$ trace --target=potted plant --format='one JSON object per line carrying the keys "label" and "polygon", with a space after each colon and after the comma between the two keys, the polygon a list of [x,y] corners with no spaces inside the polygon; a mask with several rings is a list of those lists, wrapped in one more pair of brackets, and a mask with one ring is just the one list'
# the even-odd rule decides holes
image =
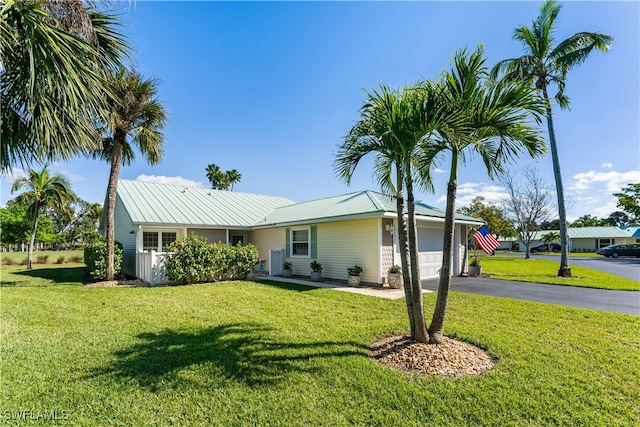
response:
{"label": "potted plant", "polygon": [[356,286],[360,284],[360,274],[362,273],[363,269],[359,265],[356,265],[352,266],[347,269],[348,273],[348,284],[352,286]]}
{"label": "potted plant", "polygon": [[403,278],[401,268],[402,267],[398,265],[394,265],[389,268],[387,277],[388,281],[389,287],[393,289],[403,289]]}
{"label": "potted plant", "polygon": [[469,273],[468,273],[470,277],[480,277],[481,275],[482,268],[480,260],[480,258],[477,254],[475,255],[474,255],[469,264]]}
{"label": "potted plant", "polygon": [[311,277],[312,281],[316,282],[320,282],[322,278],[322,265],[319,261],[315,260],[310,263],[311,270],[312,268]]}
{"label": "potted plant", "polygon": [[285,277],[292,277],[293,270],[293,266],[291,262],[284,262],[283,267],[282,276]]}

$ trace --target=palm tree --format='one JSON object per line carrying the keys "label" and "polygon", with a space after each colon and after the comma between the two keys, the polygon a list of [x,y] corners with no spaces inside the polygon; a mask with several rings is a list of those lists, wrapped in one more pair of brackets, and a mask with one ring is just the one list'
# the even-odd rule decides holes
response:
{"label": "palm tree", "polygon": [[[32,269],[32,261],[33,249],[38,223],[39,215],[45,208],[50,207],[64,208],[65,204],[77,198],[71,189],[69,183],[66,178],[58,174],[50,175],[46,166],[39,172],[29,169],[28,176],[19,178],[14,181],[10,192],[25,189],[27,190],[16,197],[15,202],[28,207],[28,217],[33,220],[32,230],[28,248],[28,254],[27,269]],[[70,219],[68,211],[66,216]]]}
{"label": "palm tree", "polygon": [[569,99],[564,92],[568,72],[585,61],[594,49],[607,52],[614,39],[610,36],[593,32],[578,32],[554,46],[554,27],[555,21],[562,6],[555,0],[547,0],[540,7],[540,14],[530,28],[522,25],[514,31],[513,38],[521,42],[525,51],[524,55],[518,58],[507,59],[499,62],[492,71],[493,76],[504,71],[506,78],[521,79],[534,84],[537,89],[541,91],[546,103],[546,114],[556,189],[560,228],[561,259],[558,276],[571,277],[571,271],[568,261],[568,242],[565,200],[550,100],[548,93],[548,86],[553,83],[559,88],[555,98],[561,108],[569,108]]}
{"label": "palm tree", "polygon": [[134,145],[150,165],[155,165],[161,160],[163,152],[164,135],[161,131],[166,122],[166,113],[164,107],[156,98],[157,90],[157,81],[150,79],[145,80],[140,73],[122,68],[113,75],[110,82],[110,90],[114,96],[109,99],[109,108],[105,113],[107,118],[104,124],[104,131],[112,135],[103,139],[103,147],[101,151],[95,153],[95,156],[111,162],[111,167],[107,190],[107,200],[106,204],[107,214],[107,267],[106,280],[113,280],[114,254],[114,220],[117,186],[121,165],[130,163],[134,156]]}
{"label": "palm tree", "polygon": [[384,193],[393,194],[396,199],[396,204],[398,227],[398,241],[400,253],[406,303],[412,338],[416,335],[415,311],[413,305],[411,278],[408,256],[407,228],[405,220],[404,193],[403,189],[404,177],[404,155],[403,150],[394,128],[398,126],[401,94],[382,84],[379,90],[373,90],[367,93],[368,99],[360,109],[360,119],[345,137],[339,147],[334,160],[334,170],[339,178],[349,186],[353,175],[360,161],[367,155],[375,152],[375,164],[374,175]]}
{"label": "palm tree", "polygon": [[445,316],[451,279],[453,247],[455,204],[457,187],[458,167],[471,152],[480,156],[491,179],[497,173],[503,173],[505,164],[523,150],[533,157],[539,156],[545,152],[545,143],[538,130],[526,123],[533,116],[537,121],[544,110],[542,101],[531,87],[518,81],[495,81],[487,79],[488,74],[483,55],[483,49],[480,45],[473,53],[461,49],[454,55],[452,69],[445,73],[440,83],[441,94],[450,106],[465,114],[465,123],[463,127],[446,132],[442,132],[439,139],[423,146],[423,151],[419,160],[420,170],[430,170],[445,152],[450,156],[450,172],[447,189],[443,245],[443,261],[436,304],[429,329],[430,343],[442,343]]}
{"label": "palm tree", "polygon": [[81,0],[35,2],[29,1],[5,0],[0,9],[0,63],[1,131],[0,172],[6,172],[16,165],[28,166],[32,161],[59,160],[68,159],[79,152],[94,149],[99,145],[100,138],[93,125],[105,103],[106,73],[120,65],[128,51],[128,45],[116,28],[120,24],[115,17],[99,12],[91,6],[85,7]]}
{"label": "palm tree", "polygon": [[[430,169],[419,174],[414,165],[418,148],[424,143],[428,143],[435,131],[447,129],[456,125],[454,110],[443,108],[437,92],[428,81],[412,87],[407,87],[402,92],[394,91],[383,85],[380,90],[369,93],[369,99],[361,110],[362,120],[356,124],[344,140],[335,159],[335,168],[339,177],[348,184],[354,171],[362,157],[373,152],[377,153],[375,175],[384,192],[395,195],[397,202],[398,233],[401,256],[405,294],[409,314],[412,338],[420,342],[428,342],[429,338],[426,329],[418,262],[415,210],[414,183],[428,190],[432,190]],[[407,199],[407,218],[405,224],[404,213],[404,194],[405,190]],[[395,181],[392,179],[395,168]]]}
{"label": "palm tree", "polygon": [[547,250],[550,251],[551,247],[550,245],[560,239],[560,234],[557,232],[549,232],[541,236],[541,241],[547,245]]}
{"label": "palm tree", "polygon": [[226,177],[228,185],[230,185],[230,190],[233,191],[235,183],[239,183],[242,177],[241,173],[235,169],[233,169],[226,172]]}

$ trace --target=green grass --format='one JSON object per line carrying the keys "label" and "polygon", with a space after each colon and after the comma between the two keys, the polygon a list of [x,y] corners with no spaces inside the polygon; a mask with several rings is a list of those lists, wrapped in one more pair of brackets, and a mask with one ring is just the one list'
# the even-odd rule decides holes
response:
{"label": "green grass", "polygon": [[640,290],[640,282],[635,281],[584,267],[572,265],[571,268],[573,277],[569,278],[557,277],[558,267],[558,261],[534,259],[525,260],[521,257],[496,256],[482,258],[483,273],[489,274],[492,278],[496,279],[548,284],[617,290],[631,290],[636,291]]}
{"label": "green grass", "polygon": [[[404,300],[392,301],[328,290],[273,283],[236,282],[179,287],[137,288],[88,288],[75,284],[56,284],[61,271],[49,270],[29,282],[1,288],[2,345],[0,395],[3,420],[7,425],[23,425],[3,411],[65,412],[65,425],[368,425],[437,426],[484,425],[508,426],[549,425],[629,426],[640,420],[640,365],[636,356],[640,343],[639,317],[469,294],[451,293],[445,333],[484,347],[500,361],[495,369],[482,377],[444,379],[399,372],[380,365],[368,357],[368,346],[381,335],[408,329]],[[430,315],[435,301],[435,294],[426,294],[425,311]],[[17,283],[25,276],[6,271],[4,277]],[[51,420],[39,419],[29,425],[51,425]],[[43,285],[47,275],[53,275],[48,287]]]}
{"label": "green grass", "polygon": [[[82,263],[84,250],[70,250],[66,251],[34,251],[32,260],[35,265],[39,257],[47,257],[47,261],[46,264],[55,264],[60,257],[64,257],[64,263],[70,263],[73,257],[79,257],[80,262]],[[25,264],[28,256],[28,252],[0,252],[0,264],[4,265],[9,259],[12,264]]]}

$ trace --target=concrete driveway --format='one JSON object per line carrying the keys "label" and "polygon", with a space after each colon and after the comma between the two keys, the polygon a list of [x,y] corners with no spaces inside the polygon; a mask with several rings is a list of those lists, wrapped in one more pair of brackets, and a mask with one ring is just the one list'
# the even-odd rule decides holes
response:
{"label": "concrete driveway", "polygon": [[[485,278],[463,277],[453,276],[451,287],[452,291],[504,297],[576,307],[636,315],[640,315],[640,292],[632,291],[619,291],[552,285],[499,280]],[[422,281],[423,289],[437,291],[438,287],[438,278]]]}
{"label": "concrete driveway", "polygon": [[[640,281],[640,258],[631,257],[607,258],[600,256],[596,258],[578,257],[569,256],[569,264],[580,266],[597,270],[633,280]],[[533,259],[545,259],[559,262],[559,256],[531,254]]]}

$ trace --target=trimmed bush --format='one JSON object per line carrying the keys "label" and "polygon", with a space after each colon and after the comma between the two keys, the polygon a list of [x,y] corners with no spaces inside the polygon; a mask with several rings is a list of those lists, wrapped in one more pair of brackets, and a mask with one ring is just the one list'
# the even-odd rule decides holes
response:
{"label": "trimmed bush", "polygon": [[28,263],[28,257],[26,257],[21,261],[21,265],[27,265]]}
{"label": "trimmed bush", "polygon": [[171,244],[169,253],[165,259],[165,268],[170,281],[180,284],[188,284],[206,281],[214,281],[238,279],[244,279],[259,261],[257,248],[251,244],[244,246],[240,244],[233,246],[226,244],[208,244],[204,238],[192,234]]}
{"label": "trimmed bush", "polygon": [[10,257],[6,256],[2,258],[2,264],[5,265],[12,266],[10,265],[15,265],[15,262]]}
{"label": "trimmed bush", "polygon": [[[107,246],[106,241],[98,241],[89,244],[84,251],[84,258],[88,272],[92,278],[98,280],[106,278],[107,254]],[[114,259],[114,275],[120,274],[122,259],[122,244],[118,242],[115,242]]]}
{"label": "trimmed bush", "polygon": [[39,264],[46,264],[48,260],[49,256],[47,255],[39,255],[41,256],[37,256],[37,258],[36,262]]}
{"label": "trimmed bush", "polygon": [[59,256],[56,261],[56,264],[63,264],[65,260],[65,257],[63,256]]}
{"label": "trimmed bush", "polygon": [[75,256],[70,257],[68,262],[73,263],[82,263],[83,261],[83,257],[77,255]]}

